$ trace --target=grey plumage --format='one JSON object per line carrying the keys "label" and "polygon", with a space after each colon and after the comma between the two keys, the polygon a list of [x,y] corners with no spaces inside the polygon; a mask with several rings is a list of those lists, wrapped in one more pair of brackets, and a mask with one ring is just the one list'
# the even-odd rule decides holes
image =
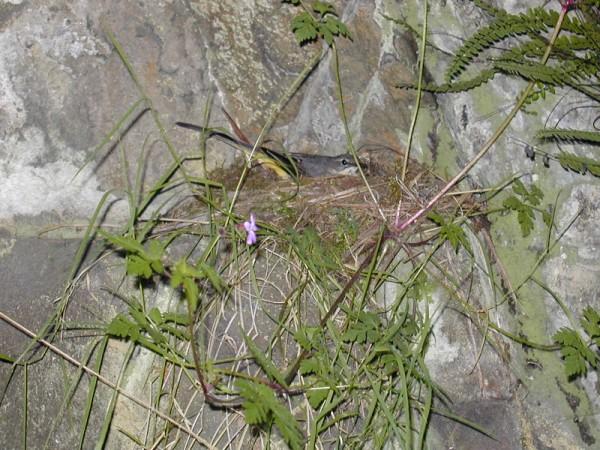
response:
{"label": "grey plumage", "polygon": [[[291,176],[319,177],[346,175],[353,175],[358,173],[358,168],[352,156],[348,153],[335,156],[314,155],[294,152],[284,153],[263,146],[258,150],[275,161]],[[238,140],[224,132],[217,130],[183,122],[176,122],[177,126],[201,132],[205,132],[209,137],[214,137],[229,144],[233,144],[246,150],[251,150],[254,146]]]}

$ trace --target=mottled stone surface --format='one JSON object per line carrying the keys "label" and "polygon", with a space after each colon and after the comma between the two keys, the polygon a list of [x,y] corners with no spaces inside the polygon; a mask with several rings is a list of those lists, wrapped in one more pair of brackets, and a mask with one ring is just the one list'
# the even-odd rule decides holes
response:
{"label": "mottled stone surface", "polygon": [[[4,390],[6,383],[11,382],[3,396],[0,412],[1,420],[0,447],[8,449],[23,447],[23,422],[27,419],[27,443],[29,448],[43,448],[45,443],[50,448],[72,448],[77,446],[84,407],[90,379],[86,376],[78,377],[76,368],[61,357],[51,352],[46,352],[44,347],[34,345],[24,357],[31,362],[26,373],[20,368],[13,372],[9,364],[0,364],[0,382]],[[76,240],[43,239],[32,237],[20,237],[11,241],[10,250],[3,252],[0,262],[0,282],[3,288],[0,311],[35,333],[41,332],[50,316],[56,309],[73,262],[73,256],[79,244]],[[100,289],[116,285],[108,277],[108,268],[100,263],[99,269],[71,297],[64,317],[68,326],[77,323],[99,323],[100,318],[114,315],[122,306]],[[75,331],[64,333],[63,339],[57,339],[59,347],[73,357],[90,365],[89,353],[99,338],[90,338],[90,334]],[[32,341],[4,322],[0,322],[0,330],[3,354],[18,357]],[[88,442],[96,441],[101,427],[104,412],[112,391],[100,384],[97,392],[95,409],[89,418]],[[103,373],[115,374],[123,353],[120,349],[107,356]],[[60,407],[78,379],[77,388],[71,394],[69,408]],[[119,345],[110,345],[110,349],[117,349]]]}
{"label": "mottled stone surface", "polygon": [[[13,0],[0,2],[0,289],[0,310],[37,331],[54,307],[87,221],[105,192],[109,192],[105,223],[119,230],[128,216],[125,191],[139,178],[148,189],[172,162],[171,149],[184,156],[197,153],[197,135],[172,126],[177,119],[201,124],[208,100],[212,105],[211,125],[228,126],[219,108],[224,106],[248,136],[254,139],[278,102],[317,49],[311,45],[299,48],[288,28],[293,13],[289,5],[267,0],[114,1]],[[532,141],[532,132],[547,123],[588,129],[595,117],[589,109],[562,115],[581,99],[570,95],[552,112],[563,91],[535,107],[538,115],[518,115],[507,132],[468,176],[463,188],[484,188],[497,185],[518,173],[526,183],[534,182],[546,193],[542,207],[557,202],[556,226],[559,233],[579,214],[535,274],[548,290],[530,282],[521,288],[516,303],[496,305],[498,300],[481,269],[488,263],[505,269],[513,286],[519,286],[543,252],[547,235],[540,219],[531,237],[523,238],[514,216],[493,216],[491,230],[500,263],[476,245],[485,239],[481,232],[470,237],[480,268],[474,271],[476,308],[491,309],[494,322],[514,334],[546,345],[561,326],[574,326],[548,291],[553,292],[577,318],[588,304],[600,309],[598,212],[600,208],[600,184],[596,178],[568,173],[555,164],[547,168],[526,158],[519,140]],[[445,307],[436,319],[428,360],[433,378],[451,396],[450,410],[484,426],[497,440],[437,416],[431,423],[430,448],[482,449],[597,448],[598,442],[599,381],[596,372],[572,384],[566,380],[557,354],[524,349],[494,334],[496,349],[482,343],[481,331],[461,314],[453,299],[436,296],[431,302]],[[396,85],[416,81],[419,42],[411,33],[387,20],[384,15],[406,19],[415,29],[421,29],[421,2],[384,0],[333,2],[353,34],[353,41],[339,40],[340,73],[349,126],[356,144],[381,144],[404,150],[416,102],[414,91]],[[492,83],[466,93],[442,96],[423,95],[411,155],[451,177],[481,149],[525,84],[499,75]],[[291,150],[334,155],[344,151],[346,142],[337,97],[335,64],[330,51],[281,113],[270,136]],[[59,411],[65,388],[63,373],[75,373],[56,357],[30,368],[29,447],[40,448],[51,430],[49,420]],[[429,20],[430,44],[451,53],[488,18],[470,2],[432,2]],[[95,268],[89,280],[80,278],[76,298],[66,315],[67,320],[108,320],[122,305],[101,289],[117,287],[122,267],[106,264]],[[0,437],[1,448],[20,448],[24,372],[18,369],[1,406]],[[87,392],[82,386],[49,448],[75,448],[78,437],[76,424]],[[144,398],[146,375],[152,371],[152,355],[142,352],[134,356],[135,376],[126,377],[126,387]],[[227,170],[239,156],[225,145],[210,143],[206,168]],[[107,144],[98,148],[122,116],[145,95],[174,146],[168,149],[153,116],[139,104]],[[16,356],[27,341],[4,322],[0,326],[0,353]],[[111,391],[101,388],[84,449],[94,444]],[[448,58],[428,50],[425,80],[440,82]],[[144,425],[144,411],[124,408],[115,413],[120,425],[136,432]],[[106,373],[115,378],[127,345],[112,343]],[[111,30],[123,48],[139,85],[135,83],[104,31]],[[85,354],[90,338],[58,342],[79,358]],[[150,303],[166,308],[173,306],[172,292],[162,286]],[[223,416],[204,414],[208,434],[218,431]],[[114,430],[108,448],[124,448],[132,442]],[[203,161],[195,160],[184,163],[190,175],[203,175]],[[502,5],[518,11],[530,5],[526,1]],[[8,366],[1,366],[0,381],[3,387],[9,376]],[[593,149],[567,147],[592,157]],[[467,278],[468,268],[454,274]]]}

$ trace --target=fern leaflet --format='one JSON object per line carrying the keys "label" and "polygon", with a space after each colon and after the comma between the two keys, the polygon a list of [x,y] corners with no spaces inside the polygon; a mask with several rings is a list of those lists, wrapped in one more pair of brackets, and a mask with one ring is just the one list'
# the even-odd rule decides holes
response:
{"label": "fern leaflet", "polygon": [[536,138],[541,139],[572,142],[584,142],[598,145],[600,142],[600,132],[577,130],[571,129],[549,128],[539,130],[536,134]]}

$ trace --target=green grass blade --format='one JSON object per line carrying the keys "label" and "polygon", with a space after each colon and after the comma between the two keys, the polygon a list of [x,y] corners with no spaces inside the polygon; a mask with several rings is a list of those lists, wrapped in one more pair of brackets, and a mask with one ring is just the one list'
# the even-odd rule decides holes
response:
{"label": "green grass blade", "polygon": [[[119,395],[118,391],[114,390],[113,394],[106,410],[104,420],[95,446],[95,450],[102,450],[105,446],[107,437],[111,427],[113,416]],[[130,359],[136,347],[134,344],[130,344],[124,358],[116,385],[120,386],[126,371]]]}
{"label": "green grass blade", "polygon": [[[81,429],[79,441],[79,450],[83,449],[84,442],[92,410],[92,408],[96,394],[97,383],[98,381],[96,377],[91,377],[88,389],[88,393],[81,423]],[[109,339],[106,335],[102,340],[98,349],[97,350],[96,361],[94,369],[97,373],[100,373],[104,356],[106,351],[107,346]]]}

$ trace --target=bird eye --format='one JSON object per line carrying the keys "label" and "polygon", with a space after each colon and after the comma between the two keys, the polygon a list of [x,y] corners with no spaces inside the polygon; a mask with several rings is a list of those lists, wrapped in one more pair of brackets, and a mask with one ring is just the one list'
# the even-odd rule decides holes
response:
{"label": "bird eye", "polygon": [[342,165],[344,166],[348,165],[348,161],[346,159],[342,159],[341,162]]}

